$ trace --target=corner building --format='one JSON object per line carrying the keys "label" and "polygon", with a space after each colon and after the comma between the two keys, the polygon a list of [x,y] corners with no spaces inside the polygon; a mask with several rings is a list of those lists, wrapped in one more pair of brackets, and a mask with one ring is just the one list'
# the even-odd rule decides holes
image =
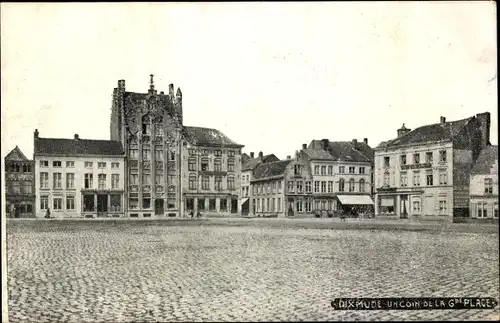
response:
{"label": "corner building", "polygon": [[238,192],[241,172],[241,151],[242,145],[238,145],[216,129],[183,126],[182,93],[180,87],[174,93],[174,85],[170,83],[168,94],[156,91],[153,81],[151,74],[148,93],[139,93],[126,91],[125,80],[118,80],[118,87],[114,89],[111,112],[110,133],[111,139],[122,142],[126,155],[126,174],[125,178],[127,213],[130,217],[172,217],[187,216],[190,211],[221,210],[225,203],[229,203],[227,209],[231,211],[235,200],[238,206],[239,196]]}

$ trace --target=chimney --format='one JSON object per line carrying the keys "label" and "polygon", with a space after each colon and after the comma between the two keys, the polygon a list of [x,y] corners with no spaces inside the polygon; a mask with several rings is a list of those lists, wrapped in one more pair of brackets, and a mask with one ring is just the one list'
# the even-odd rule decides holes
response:
{"label": "chimney", "polygon": [[289,154],[287,157],[287,160],[290,160],[291,158],[291,156]]}
{"label": "chimney", "polygon": [[250,152],[250,158],[252,158],[253,160],[254,156],[254,152]]}
{"label": "chimney", "polygon": [[357,139],[353,139],[352,142],[353,145],[356,149],[357,143]]}
{"label": "chimney", "polygon": [[302,148],[303,150],[307,149],[307,144],[302,144]]}
{"label": "chimney", "polygon": [[322,144],[322,149],[326,151],[327,149],[328,151],[329,141],[328,139],[323,139],[321,140]]}
{"label": "chimney", "polygon": [[365,144],[368,144],[368,138],[364,138],[363,141]]}
{"label": "chimney", "polygon": [[169,87],[169,96],[172,98],[174,98],[174,84],[170,84]]}
{"label": "chimney", "polygon": [[403,136],[412,130],[407,128],[406,129],[404,122],[401,128],[397,130],[397,136],[398,138]]}
{"label": "chimney", "polygon": [[154,74],[150,74],[150,90],[154,90]]}
{"label": "chimney", "polygon": [[481,113],[476,115],[477,120],[478,118],[479,124],[479,129],[481,133],[481,149],[483,149],[486,147],[491,144],[490,141],[491,116],[489,112],[484,112],[486,113]]}
{"label": "chimney", "polygon": [[118,89],[123,89],[124,91],[125,87],[125,80],[118,80]]}
{"label": "chimney", "polygon": [[441,116],[440,119],[440,124],[443,125],[446,123],[446,118],[443,116]]}
{"label": "chimney", "polygon": [[259,159],[262,160],[263,156],[263,152],[261,152],[263,151],[259,152]]}
{"label": "chimney", "polygon": [[35,129],[34,136],[34,138],[37,138],[35,139],[39,138],[39,133],[37,129]]}
{"label": "chimney", "polygon": [[75,140],[79,140],[80,139],[78,134],[74,134],[74,138]]}

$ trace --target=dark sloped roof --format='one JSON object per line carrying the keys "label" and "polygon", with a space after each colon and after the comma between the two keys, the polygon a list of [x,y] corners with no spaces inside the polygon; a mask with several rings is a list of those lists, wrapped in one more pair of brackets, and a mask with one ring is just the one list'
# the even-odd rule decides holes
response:
{"label": "dark sloped roof", "polygon": [[185,139],[190,143],[194,145],[212,145],[234,147],[243,147],[243,145],[240,145],[233,141],[220,131],[216,129],[199,127],[192,127],[184,126],[183,129],[183,134]]}
{"label": "dark sloped roof", "polygon": [[16,147],[5,156],[4,160],[7,161],[29,161],[29,160],[18,147],[17,145]]}
{"label": "dark sloped roof", "polygon": [[281,160],[283,161],[270,162],[266,163],[262,163],[257,166],[254,171],[253,177],[255,180],[259,180],[279,176],[284,175],[285,170],[288,165],[292,160]]}
{"label": "dark sloped roof", "polygon": [[355,148],[353,143],[349,141],[329,141],[328,151],[323,150],[321,140],[313,140],[309,146],[310,148],[303,150],[311,159],[322,160],[348,161],[359,162],[371,162],[373,159],[374,153],[371,147],[363,142],[357,142]]}
{"label": "dark sloped roof", "polygon": [[34,142],[34,153],[38,155],[102,155],[117,156],[124,155],[124,151],[121,142],[117,141],[103,140],[75,139],[38,138]]}
{"label": "dark sloped roof", "polygon": [[257,157],[258,158],[250,158],[243,162],[242,169],[244,171],[252,170],[260,163],[274,162],[280,160],[273,154],[263,155],[262,161]]}
{"label": "dark sloped roof", "polygon": [[410,144],[422,143],[440,141],[446,140],[450,140],[460,132],[467,124],[474,117],[470,117],[465,119],[455,121],[447,122],[443,124],[438,123],[419,127],[398,138],[389,141],[384,145],[387,147]]}
{"label": "dark sloped roof", "polygon": [[498,145],[491,145],[482,150],[472,170],[471,174],[490,174],[490,170],[494,164],[494,163],[498,161]]}

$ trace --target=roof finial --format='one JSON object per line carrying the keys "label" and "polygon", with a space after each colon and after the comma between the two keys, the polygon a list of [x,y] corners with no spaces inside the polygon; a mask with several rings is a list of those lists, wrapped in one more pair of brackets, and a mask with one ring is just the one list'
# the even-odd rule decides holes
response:
{"label": "roof finial", "polygon": [[152,89],[154,89],[154,75],[152,74],[150,74],[150,89],[154,90]]}

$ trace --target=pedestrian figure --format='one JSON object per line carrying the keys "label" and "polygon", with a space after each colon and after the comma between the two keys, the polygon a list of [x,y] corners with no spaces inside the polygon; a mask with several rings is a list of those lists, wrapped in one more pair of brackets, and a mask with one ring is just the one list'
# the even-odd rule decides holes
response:
{"label": "pedestrian figure", "polygon": [[45,218],[50,218],[50,208],[47,208]]}
{"label": "pedestrian figure", "polygon": [[340,217],[341,221],[346,221],[346,217],[344,211],[341,209],[339,212]]}
{"label": "pedestrian figure", "polygon": [[198,209],[197,216],[197,218],[200,218],[201,217],[201,213]]}
{"label": "pedestrian figure", "polygon": [[194,216],[194,212],[191,210],[189,214],[191,217],[192,219]]}

